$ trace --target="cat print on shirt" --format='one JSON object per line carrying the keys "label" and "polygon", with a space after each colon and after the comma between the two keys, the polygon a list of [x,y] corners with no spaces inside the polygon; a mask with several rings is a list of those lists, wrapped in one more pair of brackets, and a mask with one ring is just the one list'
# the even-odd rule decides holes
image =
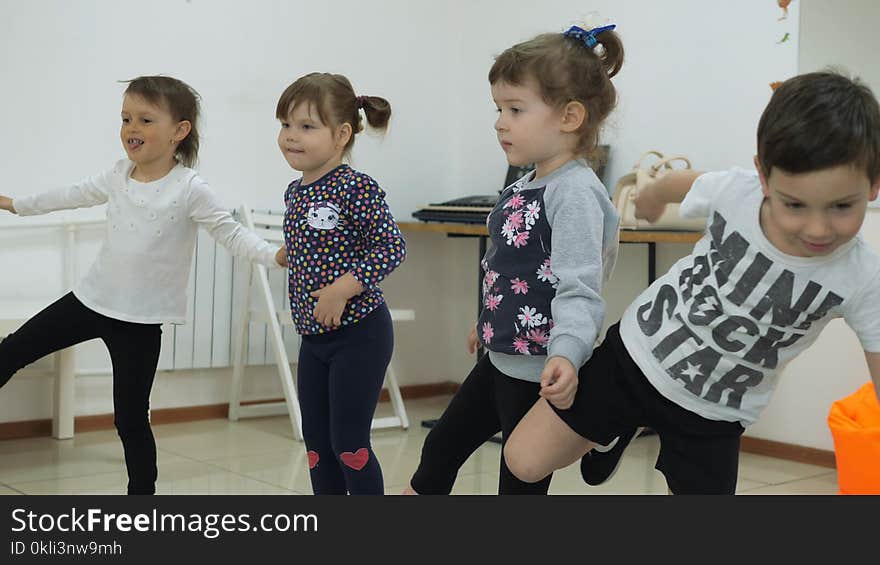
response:
{"label": "cat print on shirt", "polygon": [[339,207],[332,203],[328,202],[318,202],[311,205],[308,214],[308,223],[310,227],[323,230],[331,230],[336,228],[338,224],[340,211]]}

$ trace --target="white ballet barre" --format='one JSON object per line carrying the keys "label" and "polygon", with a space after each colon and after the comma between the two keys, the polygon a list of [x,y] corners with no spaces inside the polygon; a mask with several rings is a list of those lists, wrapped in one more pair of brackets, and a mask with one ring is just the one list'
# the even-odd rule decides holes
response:
{"label": "white ballet barre", "polygon": [[[77,279],[75,254],[76,238],[79,228],[95,226],[105,223],[105,219],[96,217],[83,217],[83,214],[64,211],[42,216],[21,217],[5,213],[0,216],[0,236],[7,231],[13,230],[17,232],[38,229],[63,229],[65,233],[64,254],[65,262],[63,286],[67,293]],[[74,347],[69,347],[55,354],[53,375],[55,379],[53,393],[52,437],[59,439],[68,439],[74,436],[75,399],[75,354]],[[42,301],[26,300],[0,300],[0,336],[4,336],[14,331],[34,315],[50,304],[50,299]]]}

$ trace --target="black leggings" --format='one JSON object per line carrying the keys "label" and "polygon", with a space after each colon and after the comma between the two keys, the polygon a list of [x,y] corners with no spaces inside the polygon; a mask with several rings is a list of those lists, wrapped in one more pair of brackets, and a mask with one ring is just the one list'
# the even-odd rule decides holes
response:
{"label": "black leggings", "polygon": [[[427,436],[422,449],[420,464],[411,481],[412,488],[419,494],[450,494],[460,467],[477,448],[501,430],[503,442],[526,413],[539,399],[540,384],[509,377],[496,369],[486,353],[478,362],[461,386],[440,418]],[[526,483],[515,477],[506,466],[502,453],[500,464],[498,494],[546,494],[549,488],[552,475],[536,483]]]}
{"label": "black leggings", "polygon": [[308,453],[311,481],[314,494],[384,494],[382,471],[371,446],[370,435],[372,421],[393,348],[393,327],[388,307],[384,304],[358,322],[324,334],[303,336],[299,354],[298,375],[298,391],[303,423],[304,440]]}
{"label": "black leggings", "polygon": [[109,350],[113,369],[114,424],[122,441],[128,475],[128,494],[154,494],[157,476],[156,447],[149,421],[149,397],[158,362],[161,344],[161,325],[131,323],[110,318],[93,311],[81,303],[72,293],[68,293],[26,322],[21,328],[0,341],[0,387],[4,386],[18,370],[49,354],[79,343],[98,338],[102,339]]}

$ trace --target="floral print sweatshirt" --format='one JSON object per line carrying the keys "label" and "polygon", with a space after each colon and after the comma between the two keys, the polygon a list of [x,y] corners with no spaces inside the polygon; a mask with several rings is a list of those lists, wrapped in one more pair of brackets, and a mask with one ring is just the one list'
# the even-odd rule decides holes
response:
{"label": "floral print sweatshirt", "polygon": [[619,217],[603,184],[583,160],[572,160],[541,179],[534,179],[534,170],[504,190],[486,222],[492,244],[483,259],[482,309],[477,328],[479,338],[488,350],[492,363],[507,376],[538,383],[546,358],[554,356],[566,357],[578,370],[589,358],[604,321],[605,305],[601,292],[613,269],[617,257]]}

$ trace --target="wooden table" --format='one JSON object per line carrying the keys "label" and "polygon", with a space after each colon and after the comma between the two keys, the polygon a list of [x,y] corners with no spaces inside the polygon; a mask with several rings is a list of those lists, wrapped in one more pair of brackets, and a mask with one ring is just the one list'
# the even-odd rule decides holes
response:
{"label": "wooden table", "polygon": [[[652,231],[642,230],[621,230],[619,242],[624,243],[640,243],[648,245],[648,284],[652,283],[656,278],[656,243],[695,243],[702,237],[703,232]],[[447,222],[400,222],[399,227],[404,231],[442,233],[451,236],[480,238],[480,250],[479,259],[481,260],[485,253],[486,241],[488,237],[488,228],[482,224],[470,224]]]}

